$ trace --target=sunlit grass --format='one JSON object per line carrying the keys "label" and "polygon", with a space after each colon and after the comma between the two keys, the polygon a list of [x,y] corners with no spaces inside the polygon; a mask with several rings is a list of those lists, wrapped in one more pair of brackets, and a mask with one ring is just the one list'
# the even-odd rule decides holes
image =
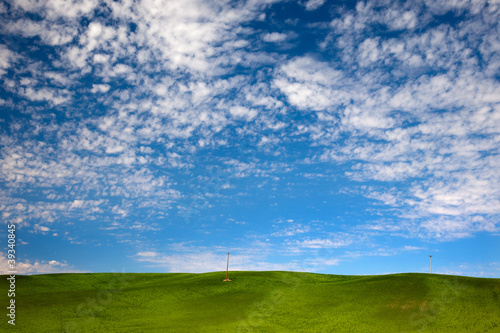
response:
{"label": "sunlit grass", "polygon": [[[347,276],[284,272],[230,272],[231,282],[223,282],[225,272],[198,274],[66,274],[17,277],[16,311],[16,325],[14,329],[8,325],[6,315],[0,324],[0,331],[41,332],[420,332],[500,332],[500,279],[489,279],[421,274],[401,274],[378,276]],[[0,299],[3,305],[8,301],[6,293],[2,293]],[[6,279],[2,279],[0,287],[7,291]]]}

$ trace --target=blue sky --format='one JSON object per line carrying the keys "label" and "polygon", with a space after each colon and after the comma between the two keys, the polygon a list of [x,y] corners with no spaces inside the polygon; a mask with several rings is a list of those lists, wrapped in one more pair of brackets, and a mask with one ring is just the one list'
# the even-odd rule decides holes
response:
{"label": "blue sky", "polygon": [[19,0],[0,2],[0,211],[3,223],[1,267],[6,267],[6,224],[17,223],[18,271],[27,274],[55,272],[201,272],[225,270],[226,251],[231,251],[231,270],[290,270],[340,274],[374,274],[429,271],[429,255],[433,255],[433,272],[500,278],[499,242],[500,192],[500,9],[497,1],[364,1],[194,0],[180,1]]}

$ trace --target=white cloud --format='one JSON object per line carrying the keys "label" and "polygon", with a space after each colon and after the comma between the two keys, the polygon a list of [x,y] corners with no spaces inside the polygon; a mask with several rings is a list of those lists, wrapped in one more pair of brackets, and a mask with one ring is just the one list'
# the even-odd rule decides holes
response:
{"label": "white cloud", "polygon": [[[141,56],[143,60],[152,56],[162,61],[163,65],[172,70],[180,69],[187,69],[194,72],[218,72],[218,66],[232,60],[228,53],[247,44],[243,39],[238,38],[238,25],[243,22],[257,18],[263,9],[275,1],[256,1],[245,3],[241,3],[231,7],[216,3],[196,0],[182,1],[171,1],[157,2],[145,0],[129,6],[128,4],[114,3],[109,4],[115,17],[123,22],[134,21],[137,25],[137,30],[122,41],[124,43],[146,45],[154,54],[145,51]],[[222,43],[222,48],[214,46]],[[234,43],[235,39],[241,42]],[[219,57],[223,54],[227,57]]]}
{"label": "white cloud", "polygon": [[[359,181],[406,181],[409,189],[392,196],[389,190],[377,192],[377,198],[389,206],[399,208],[403,215],[424,218],[443,216],[470,216],[498,214],[498,199],[497,183],[495,137],[498,133],[497,117],[493,115],[499,102],[500,90],[497,80],[477,66],[477,59],[470,48],[489,34],[481,31],[489,26],[473,19],[463,22],[459,29],[445,24],[415,32],[417,26],[424,27],[430,19],[427,15],[418,16],[421,10],[419,3],[412,7],[382,9],[376,1],[365,4],[359,3],[355,11],[345,13],[331,23],[332,34],[323,46],[330,45],[342,53],[342,57],[323,64],[305,57],[297,58],[301,66],[294,66],[295,58],[282,67],[284,72],[275,75],[275,83],[296,108],[305,110],[309,109],[318,111],[318,124],[306,130],[318,144],[330,146],[319,159],[339,162],[352,161],[352,169],[345,174],[350,178]],[[387,30],[407,30],[388,39],[367,29],[376,22],[387,24]],[[464,235],[479,230],[494,230],[489,218],[480,225],[473,226],[460,219],[454,223],[463,227]],[[340,125],[340,133],[350,138],[345,142],[337,143],[339,135],[327,135],[326,129]],[[438,219],[452,233],[455,224]],[[323,74],[334,68],[347,68],[339,73]],[[336,85],[336,76],[343,82],[340,88]],[[462,28],[471,34],[464,39]],[[426,72],[429,67],[442,74]],[[491,20],[496,14],[485,13]],[[476,11],[464,4],[463,9]],[[411,187],[407,180],[415,180]],[[422,224],[433,229],[434,225]],[[365,33],[352,33],[361,30]]]}
{"label": "white cloud", "polygon": [[258,113],[256,109],[251,109],[241,106],[234,106],[229,109],[230,114],[237,119],[245,119],[246,121],[250,121],[256,117]]}
{"label": "white cloud", "polygon": [[92,87],[91,92],[94,93],[100,92],[101,93],[105,93],[109,91],[110,87],[110,85],[106,84],[93,84]]}
{"label": "white cloud", "polygon": [[301,57],[295,58],[282,66],[281,70],[287,77],[299,82],[307,82],[324,85],[339,84],[343,75],[342,71],[331,68],[328,63],[319,61],[307,56],[305,57]]}
{"label": "white cloud", "polygon": [[271,236],[280,237],[287,237],[294,236],[298,234],[301,234],[306,233],[310,231],[310,226],[306,225],[297,224],[289,227],[285,226],[283,229],[278,231],[271,234]]}
{"label": "white cloud", "polygon": [[341,236],[343,237],[323,238],[308,239],[301,241],[297,240],[290,243],[290,245],[296,246],[298,248],[314,249],[327,248],[337,248],[349,246],[353,242],[350,238],[346,236]]}
{"label": "white cloud", "polygon": [[141,252],[137,253],[137,256],[141,258],[148,257],[156,257],[160,254],[159,253],[150,251],[145,251],[147,252]]}
{"label": "white cloud", "polygon": [[20,19],[20,20],[6,24],[5,24],[3,28],[10,33],[17,34],[27,37],[31,37],[38,36],[45,43],[49,45],[62,45],[70,42],[78,35],[78,31],[75,26],[50,24],[47,22],[38,22],[27,19]]}
{"label": "white cloud", "polygon": [[307,11],[313,11],[315,10],[322,6],[326,1],[327,0],[307,0],[304,5]]}
{"label": "white cloud", "polygon": [[71,202],[71,208],[80,208],[84,206],[84,201],[82,200],[74,200],[72,204]]}
{"label": "white cloud", "polygon": [[391,30],[400,30],[413,29],[417,26],[418,22],[417,14],[414,11],[410,10],[402,12],[398,10],[390,9],[385,13],[384,22],[389,26]]}
{"label": "white cloud", "polygon": [[[163,267],[169,272],[204,273],[202,272],[224,271],[226,268],[226,259],[225,252],[204,251],[199,252],[195,250],[189,253],[183,253],[167,255],[157,253],[153,256],[146,252],[147,255],[143,252],[137,254],[135,260],[142,263],[150,267]],[[274,263],[266,261],[265,258],[259,255],[245,254],[230,254],[230,271],[257,271],[280,270],[300,270],[300,265],[294,262],[286,263]]]}
{"label": "white cloud", "polygon": [[[68,265],[66,262],[61,262],[54,260],[36,260],[33,262],[29,260],[21,260],[17,259],[16,262],[16,270],[18,275],[46,274],[63,273],[83,273],[87,271],[77,270]],[[0,251],[0,274],[8,274],[9,269],[7,268],[9,267],[6,254]]]}
{"label": "white cloud", "polygon": [[46,226],[41,226],[37,224],[35,224],[34,227],[35,232],[39,232],[44,233],[50,231],[50,228]]}
{"label": "white cloud", "polygon": [[94,63],[104,63],[108,61],[109,61],[110,58],[109,55],[101,54],[94,54],[92,58]]}
{"label": "white cloud", "polygon": [[44,15],[50,19],[65,18],[77,18],[85,15],[91,12],[98,4],[98,0],[18,0],[14,5],[21,8],[26,11]]}
{"label": "white cloud", "polygon": [[470,237],[474,233],[483,231],[494,232],[498,230],[498,229],[493,222],[486,220],[479,216],[471,218],[469,217],[448,217],[445,216],[434,219],[425,220],[421,225],[421,232],[426,236],[434,237],[444,239],[450,239]]}
{"label": "white cloud", "polygon": [[52,104],[57,105],[62,104],[67,102],[72,98],[70,97],[71,93],[67,90],[63,89],[62,90],[49,88],[45,88],[35,89],[29,87],[27,88],[20,88],[19,93],[28,99],[32,101],[46,101]]}
{"label": "white cloud", "polygon": [[262,35],[262,39],[266,42],[274,42],[272,43],[282,42],[288,39],[289,38],[288,34],[284,33],[273,32],[271,33],[267,33]]}
{"label": "white cloud", "polygon": [[11,66],[12,62],[16,60],[17,57],[15,53],[10,50],[4,45],[0,44],[0,76],[6,73],[6,69],[7,69]]}
{"label": "white cloud", "polygon": [[65,85],[67,86],[71,85],[72,81],[71,77],[64,76],[64,75],[58,72],[46,71],[44,71],[43,75],[47,78],[48,78],[54,82],[61,85]]}
{"label": "white cloud", "polygon": [[500,262],[493,262],[477,264],[478,263],[469,263],[463,262],[463,263],[448,265],[441,267],[434,267],[433,270],[436,274],[457,275],[464,276],[480,277],[489,278],[496,278],[500,277]]}
{"label": "white cloud", "polygon": [[274,83],[287,97],[291,104],[302,109],[322,110],[329,109],[347,102],[349,97],[349,93],[350,79],[343,77],[343,72],[331,68],[328,63],[317,61],[310,57],[299,57],[292,60],[282,66],[275,79]]}
{"label": "white cloud", "polygon": [[480,1],[462,0],[456,0],[434,1],[424,0],[425,5],[434,13],[438,15],[442,15],[450,11],[457,13],[463,12],[465,10],[470,11],[474,14],[479,13],[484,7],[487,3],[495,7],[494,1],[478,0]]}
{"label": "white cloud", "polygon": [[[32,224],[77,219],[95,219],[104,211],[120,220],[119,227],[147,230],[149,225],[138,223],[131,215],[139,203],[147,207],[149,216],[164,214],[178,198],[182,197],[173,169],[191,169],[200,162],[195,153],[232,145],[232,141],[256,142],[255,147],[275,156],[288,156],[287,140],[304,143],[316,156],[308,156],[308,163],[324,162],[343,163],[350,168],[344,175],[352,181],[398,182],[399,192],[383,186],[365,191],[365,195],[398,211],[401,216],[411,216],[413,233],[465,236],[479,230],[496,230],[493,222],[499,211],[498,147],[500,122],[498,71],[499,40],[497,35],[498,15],[493,3],[462,1],[428,3],[434,13],[469,11],[457,25],[452,22],[428,25],[433,17],[420,2],[386,4],[378,1],[359,2],[355,9],[338,11],[330,26],[318,31],[321,47],[303,55],[268,53],[254,48],[255,41],[282,42],[295,35],[290,21],[286,33],[265,33],[249,28],[246,22],[262,18],[271,1],[252,1],[233,4],[202,1],[151,1],[122,2],[22,0],[14,6],[40,15],[41,21],[12,19],[3,25],[5,32],[35,38],[35,47],[58,45],[46,60],[30,59],[29,51],[20,55],[0,45],[0,75],[5,76],[16,64],[16,75],[3,81],[5,89],[24,98],[18,108],[30,119],[29,123],[12,122],[12,135],[2,136],[1,178],[12,191],[1,214],[6,218]],[[225,165],[232,176],[277,179],[294,168],[293,163],[231,160]],[[333,247],[341,241],[312,237],[297,244],[306,248]],[[39,202],[22,202],[18,199],[32,190],[42,194]],[[92,16],[97,5],[107,6],[113,18]],[[275,235],[291,236],[305,232],[307,228],[277,230]],[[319,8],[324,1],[304,1],[307,11]],[[124,199],[118,204],[105,201],[112,195]],[[80,17],[87,16],[89,24],[81,27]],[[26,207],[23,211],[14,208],[21,203]],[[232,75],[233,68],[244,69]],[[472,221],[482,215],[484,221]],[[87,118],[94,111],[101,114]],[[120,224],[130,217],[128,225]]]}
{"label": "white cloud", "polygon": [[427,248],[423,247],[419,247],[406,245],[406,246],[403,247],[403,250],[406,251],[415,251],[424,250]]}

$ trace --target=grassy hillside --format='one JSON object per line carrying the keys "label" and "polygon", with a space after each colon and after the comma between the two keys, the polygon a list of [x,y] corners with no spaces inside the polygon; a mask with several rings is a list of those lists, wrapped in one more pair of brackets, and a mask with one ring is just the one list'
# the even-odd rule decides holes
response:
{"label": "grassy hillside", "polygon": [[3,310],[0,332],[18,331],[23,332],[426,332],[500,332],[500,279],[489,279],[421,274],[401,274],[378,276],[346,276],[284,272],[230,272],[231,282],[222,282],[224,272],[199,274],[63,274],[17,277],[16,310],[16,325],[14,329],[7,322],[7,282],[3,276],[0,282],[0,303]]}

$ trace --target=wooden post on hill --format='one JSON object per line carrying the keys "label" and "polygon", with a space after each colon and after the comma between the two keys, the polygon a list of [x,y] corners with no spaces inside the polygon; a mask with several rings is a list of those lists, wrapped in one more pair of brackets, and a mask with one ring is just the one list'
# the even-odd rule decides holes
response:
{"label": "wooden post on hill", "polygon": [[430,259],[430,274],[432,274],[432,255],[429,255]]}
{"label": "wooden post on hill", "polygon": [[232,280],[228,278],[228,272],[229,256],[229,252],[227,252],[227,261],[226,274],[226,278],[222,281],[232,281]]}

